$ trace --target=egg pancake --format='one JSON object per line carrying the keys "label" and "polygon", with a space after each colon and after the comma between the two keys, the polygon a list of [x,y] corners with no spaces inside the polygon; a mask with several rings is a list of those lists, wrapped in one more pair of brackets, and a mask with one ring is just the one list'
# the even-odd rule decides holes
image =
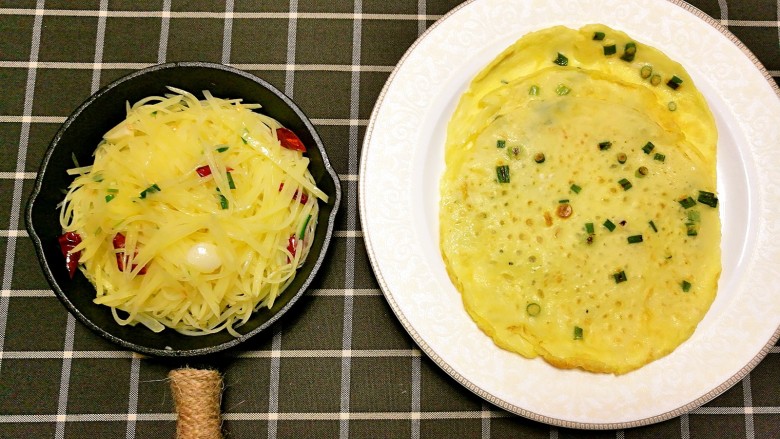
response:
{"label": "egg pancake", "polygon": [[[715,298],[720,270],[720,225],[716,187],[716,126],[706,103],[681,65],[656,50],[604,25],[591,25],[578,30],[556,27],[529,34],[502,53],[473,80],[450,121],[445,152],[446,170],[441,180],[440,245],[446,268],[472,319],[499,346],[530,358],[540,356],[555,366],[622,375],[669,353],[690,337]],[[618,49],[613,55],[603,48],[613,45]]]}

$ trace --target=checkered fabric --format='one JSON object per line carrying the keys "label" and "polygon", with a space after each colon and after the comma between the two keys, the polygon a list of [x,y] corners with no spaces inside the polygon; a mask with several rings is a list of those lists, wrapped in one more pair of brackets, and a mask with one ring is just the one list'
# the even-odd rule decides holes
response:
{"label": "checkered fabric", "polygon": [[[536,423],[493,407],[460,386],[421,353],[393,315],[371,271],[358,218],[357,197],[358,169],[363,133],[380,90],[401,56],[419,35],[459,2],[455,0],[260,1],[174,0],[0,0],[0,249],[0,438],[173,438],[176,420],[166,374],[175,363],[140,357],[106,342],[75,321],[55,297],[41,272],[21,215],[49,140],[71,111],[102,86],[136,69],[165,61],[196,60],[225,63],[264,78],[295,99],[316,125],[342,182],[344,196],[329,257],[313,287],[276,326],[216,360],[225,377],[224,428],[229,438],[376,438],[582,438],[780,438],[780,347],[776,346],[748,376],[720,397],[688,414],[651,426],[615,431],[575,431]],[[696,0],[691,3],[720,22],[744,42],[769,71],[775,81],[780,83],[780,0]]]}

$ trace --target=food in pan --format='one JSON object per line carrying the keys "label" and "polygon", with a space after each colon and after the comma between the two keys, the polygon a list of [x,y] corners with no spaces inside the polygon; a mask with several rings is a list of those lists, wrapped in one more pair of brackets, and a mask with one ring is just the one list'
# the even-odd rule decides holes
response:
{"label": "food in pan", "polygon": [[171,94],[146,98],[127,108],[127,118],[106,133],[95,151],[93,164],[68,170],[75,177],[60,208],[60,221],[64,232],[59,241],[72,277],[77,268],[96,286],[95,303],[109,306],[118,323],[133,325],[140,323],[157,332],[167,327],[188,335],[200,335],[226,330],[237,336],[237,329],[259,307],[270,307],[291,281],[310,250],[317,222],[318,200],[328,200],[309,173],[305,146],[297,136],[274,119],[255,111],[261,105],[217,98],[205,91],[203,101],[186,91],[170,88]]}
{"label": "food in pan", "polygon": [[539,356],[556,367],[617,374],[627,373],[668,354],[690,337],[714,300],[721,268],[719,207],[716,192],[716,127],[708,106],[683,67],[659,51],[603,25],[589,25],[577,30],[555,27],[528,34],[508,48],[474,78],[449,121],[445,151],[446,169],[440,184],[440,248],[451,280],[461,293],[464,306],[477,325],[501,347],[531,358]]}

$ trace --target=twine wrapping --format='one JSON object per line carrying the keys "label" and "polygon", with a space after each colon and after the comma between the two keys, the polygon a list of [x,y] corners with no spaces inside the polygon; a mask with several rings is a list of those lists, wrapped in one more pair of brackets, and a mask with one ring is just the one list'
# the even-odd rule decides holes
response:
{"label": "twine wrapping", "polygon": [[222,439],[221,424],[221,394],[224,387],[219,372],[212,370],[204,370],[188,368],[172,370],[169,374],[171,388],[178,417],[177,426],[177,439]]}

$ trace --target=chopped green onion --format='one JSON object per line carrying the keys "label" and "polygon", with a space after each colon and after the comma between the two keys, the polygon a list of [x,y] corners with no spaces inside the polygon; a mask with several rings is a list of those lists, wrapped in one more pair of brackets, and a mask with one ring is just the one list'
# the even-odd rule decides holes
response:
{"label": "chopped green onion", "polygon": [[507,154],[510,158],[514,159],[518,159],[520,156],[521,152],[521,148],[517,146],[515,146],[507,149]]}
{"label": "chopped green onion", "polygon": [[561,199],[558,201],[560,205],[561,204],[569,203],[570,200],[568,199]]}
{"label": "chopped green onion", "polygon": [[540,153],[535,154],[534,159],[535,162],[539,164],[544,163],[546,159],[544,154],[540,152]]}
{"label": "chopped green onion", "polygon": [[692,284],[685,280],[684,279],[681,283],[681,285],[683,292],[689,292]]}
{"label": "chopped green onion", "polygon": [[568,94],[568,93],[572,90],[565,85],[561,84],[559,84],[556,89],[556,94],[560,96],[563,96]]}
{"label": "chopped green onion", "polygon": [[161,191],[160,187],[155,183],[150,186],[142,191],[139,196],[142,199],[146,198],[148,194]]}
{"label": "chopped green onion", "polygon": [[647,143],[642,149],[645,154],[650,154],[650,153],[654,148],[655,147],[653,143],[648,141]]}
{"label": "chopped green onion", "polygon": [[228,209],[228,205],[229,206],[227,198],[222,194],[218,194],[221,209],[224,210]]}
{"label": "chopped green onion", "polygon": [[507,80],[503,79],[499,81],[502,82],[500,83],[505,85],[509,83]]}
{"label": "chopped green onion", "polygon": [[612,142],[610,141],[603,141],[598,144],[600,150],[608,150],[612,146]]}
{"label": "chopped green onion", "polygon": [[504,140],[497,140],[496,145],[497,148],[505,148],[506,145],[506,141]]}
{"label": "chopped green onion", "polygon": [[228,183],[230,189],[236,189],[236,187],[234,181],[230,172],[226,172]]}
{"label": "chopped green onion", "polygon": [[697,236],[698,234],[698,228],[695,224],[691,223],[687,223],[686,226],[687,231],[686,232],[687,236]]}
{"label": "chopped green onion", "polygon": [[533,317],[539,315],[541,311],[541,307],[539,304],[535,303],[531,303],[527,305],[526,310],[526,311],[528,315]]}
{"label": "chopped green onion", "polygon": [[618,183],[622,186],[624,190],[629,190],[632,186],[631,182],[628,180],[624,178],[618,181]]}
{"label": "chopped green onion", "polygon": [[582,328],[578,326],[574,326],[574,336],[573,334],[574,340],[582,340],[583,338],[583,330]]}
{"label": "chopped green onion", "polygon": [[627,42],[624,49],[624,54],[622,55],[620,59],[625,61],[630,62],[634,60],[637,48],[636,49],[636,44],[633,42]]}
{"label": "chopped green onion", "polygon": [[670,101],[667,106],[669,111],[676,111],[677,107],[677,105],[675,102],[671,101]]}
{"label": "chopped green onion", "polygon": [[660,153],[656,153],[654,156],[654,160],[662,162],[666,161],[665,160],[665,155]]}
{"label": "chopped green onion", "polygon": [[687,209],[694,206],[696,203],[692,197],[688,196],[687,197],[679,199],[678,201],[683,208]]}
{"label": "chopped green onion", "polygon": [[93,175],[92,180],[96,182],[102,182],[104,178],[102,174],[103,173],[98,172]]}
{"label": "chopped green onion", "polygon": [[689,210],[687,213],[687,217],[690,222],[695,223],[701,222],[701,217],[699,211],[695,210]]}
{"label": "chopped green onion", "polygon": [[216,150],[217,152],[222,153],[228,150],[229,148],[229,146],[223,145],[216,148]]}
{"label": "chopped green onion", "polygon": [[532,85],[529,90],[529,95],[534,96],[538,96],[540,88],[536,85]]}
{"label": "chopped green onion", "polygon": [[661,76],[658,74],[654,74],[650,79],[650,83],[654,86],[656,86],[660,84],[661,80]]}
{"label": "chopped green onion", "polygon": [[640,235],[634,235],[627,237],[627,240],[629,244],[632,244],[639,243],[643,242],[643,237],[640,233]]}
{"label": "chopped green onion", "polygon": [[646,176],[649,172],[648,168],[644,166],[640,166],[642,167],[639,167],[635,173],[635,174],[638,178],[642,178]]}
{"label": "chopped green onion", "polygon": [[115,194],[119,192],[120,191],[116,188],[108,188],[107,191],[108,193],[112,193]]}
{"label": "chopped green onion", "polygon": [[115,194],[107,194],[105,197],[105,202],[107,203],[114,199],[115,198]]}
{"label": "chopped green onion", "polygon": [[246,130],[245,129],[241,136],[241,139],[244,144],[248,144],[247,139],[246,141],[246,136],[248,136],[248,131]]}
{"label": "chopped green onion", "polygon": [[648,222],[653,231],[657,233],[658,231],[657,227],[656,226],[652,220]]}
{"label": "chopped green onion", "polygon": [[640,70],[640,76],[644,79],[649,79],[652,74],[653,69],[651,65],[644,65]]}
{"label": "chopped green onion", "polygon": [[621,272],[614,273],[613,276],[615,283],[619,283],[627,281],[627,279],[626,275],[624,271],[619,271]]}
{"label": "chopped green onion", "polygon": [[312,216],[310,213],[304,220],[301,225],[301,226],[298,231],[298,239],[302,239],[304,235],[309,222]]}
{"label": "chopped green onion", "polygon": [[667,86],[668,86],[674,90],[677,90],[681,84],[682,84],[683,80],[675,75],[673,75],[673,77],[667,82]]}
{"label": "chopped green onion", "polygon": [[585,229],[587,233],[592,235],[593,234],[595,233],[594,228],[594,224],[592,223],[586,223],[585,225]]}
{"label": "chopped green onion", "polygon": [[718,198],[714,193],[705,191],[699,191],[698,202],[709,206],[715,208],[718,204]]}
{"label": "chopped green onion", "polygon": [[617,160],[620,164],[624,164],[627,160],[627,155],[624,153],[618,153],[617,156]]}
{"label": "chopped green onion", "polygon": [[572,184],[570,188],[571,190],[572,191],[578,194],[581,190],[582,188],[579,186],[575,184]]}
{"label": "chopped green onion", "polygon": [[593,39],[599,41],[604,40],[605,36],[605,34],[604,32],[600,32],[596,31],[598,32],[594,32]]}
{"label": "chopped green onion", "polygon": [[499,183],[509,183],[510,181],[510,173],[509,166],[507,165],[503,165],[501,166],[497,166],[496,169],[497,178]]}
{"label": "chopped green onion", "polygon": [[615,230],[616,226],[615,224],[610,221],[612,220],[607,219],[603,224],[603,226],[609,230],[611,232]]}
{"label": "chopped green onion", "polygon": [[605,56],[607,56],[614,55],[616,52],[616,45],[612,44],[614,45],[604,46],[603,47],[603,52]]}
{"label": "chopped green onion", "polygon": [[568,64],[568,58],[559,52],[556,59],[553,62],[558,65],[563,66],[567,66]]}

